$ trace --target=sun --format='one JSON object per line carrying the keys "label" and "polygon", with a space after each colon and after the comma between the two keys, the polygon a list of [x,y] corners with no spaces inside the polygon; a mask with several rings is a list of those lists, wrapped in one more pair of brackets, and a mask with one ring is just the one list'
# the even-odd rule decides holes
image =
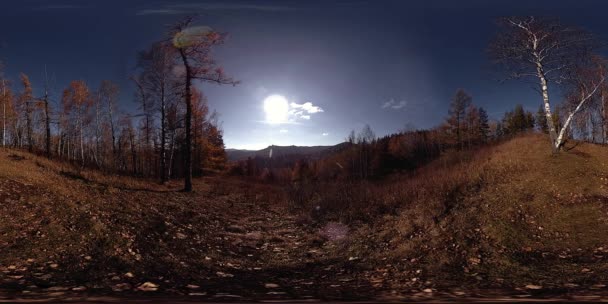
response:
{"label": "sun", "polygon": [[264,109],[266,116],[266,122],[273,124],[277,124],[287,122],[289,114],[289,104],[287,100],[284,96],[280,95],[269,95],[264,101]]}

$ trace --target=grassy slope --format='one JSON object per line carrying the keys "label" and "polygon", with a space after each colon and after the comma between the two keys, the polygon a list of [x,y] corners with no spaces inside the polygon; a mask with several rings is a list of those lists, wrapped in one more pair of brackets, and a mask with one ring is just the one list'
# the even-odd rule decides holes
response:
{"label": "grassy slope", "polygon": [[439,288],[464,285],[472,287],[522,289],[527,285],[535,285],[558,292],[574,288],[599,288],[608,281],[608,264],[604,257],[608,250],[608,149],[597,145],[581,144],[556,156],[550,154],[549,145],[543,135],[527,135],[496,146],[482,149],[465,161],[456,164],[446,156],[425,168],[412,180],[394,182],[408,199],[397,216],[387,216],[380,224],[359,230],[361,241],[351,247],[352,254],[370,255],[381,261],[386,259],[396,287]]}

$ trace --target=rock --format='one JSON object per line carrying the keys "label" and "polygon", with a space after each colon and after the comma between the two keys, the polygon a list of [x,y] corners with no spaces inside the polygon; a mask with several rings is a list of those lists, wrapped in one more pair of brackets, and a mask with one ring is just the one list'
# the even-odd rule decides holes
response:
{"label": "rock", "polygon": [[146,282],[137,287],[138,290],[145,291],[157,291],[159,286],[160,285],[155,284],[151,282]]}
{"label": "rock", "polygon": [[89,261],[93,259],[92,258],[91,256],[85,256],[85,258],[84,256],[85,260]]}
{"label": "rock", "polygon": [[277,284],[273,283],[267,283],[263,286],[266,286],[264,287],[270,289],[275,288],[277,288],[281,287]]}
{"label": "rock", "polygon": [[205,292],[195,292],[191,293],[188,293],[189,296],[205,296],[208,294]]}
{"label": "rock", "polygon": [[223,278],[231,278],[235,276],[229,273],[220,272],[216,272],[216,275]]}
{"label": "rock", "polygon": [[432,289],[428,288],[421,290],[425,293],[431,293],[434,291]]}
{"label": "rock", "polygon": [[530,285],[526,285],[525,288],[527,289],[534,290],[538,290],[543,288],[542,286],[538,285],[528,284]]}
{"label": "rock", "polygon": [[84,286],[80,286],[72,288],[72,291],[85,291],[87,288]]}
{"label": "rock", "polygon": [[245,233],[247,232],[245,228],[237,225],[231,225],[225,228],[226,231],[236,233]]}
{"label": "rock", "polygon": [[49,265],[51,268],[55,269],[59,267],[59,265],[55,263],[53,263]]}
{"label": "rock", "polygon": [[113,291],[122,291],[129,290],[133,287],[130,286],[132,285],[128,283],[121,283],[114,285],[112,288]]}
{"label": "rock", "polygon": [[192,284],[188,284],[186,287],[186,288],[191,289],[199,289],[200,287],[200,286]]}
{"label": "rock", "polygon": [[123,275],[128,278],[133,278],[134,276],[134,274],[130,272],[128,272]]}

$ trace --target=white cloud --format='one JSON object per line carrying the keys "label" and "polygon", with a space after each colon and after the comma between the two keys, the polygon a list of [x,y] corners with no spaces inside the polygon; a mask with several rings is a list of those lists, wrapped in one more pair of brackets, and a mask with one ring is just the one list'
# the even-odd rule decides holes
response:
{"label": "white cloud", "polygon": [[299,104],[295,102],[291,102],[289,106],[290,108],[289,112],[290,120],[297,121],[298,119],[309,120],[311,119],[311,115],[323,112],[325,111],[321,107],[313,105],[314,104],[310,102],[306,102],[302,104]]}
{"label": "white cloud", "polygon": [[278,131],[281,133],[288,133],[288,130],[286,129],[282,129]]}
{"label": "white cloud", "polygon": [[386,109],[388,108],[398,110],[404,108],[407,104],[408,103],[404,100],[398,102],[393,99],[390,99],[390,100],[384,103],[381,107],[382,109]]}
{"label": "white cloud", "polygon": [[310,102],[306,102],[303,104],[298,104],[294,102],[292,102],[291,105],[292,108],[297,109],[301,109],[305,112],[311,114],[316,113],[323,112],[325,111],[321,108],[317,106],[315,106]]}
{"label": "white cloud", "polygon": [[326,132],[325,132],[321,134],[323,135],[321,136],[327,136],[330,134]]}

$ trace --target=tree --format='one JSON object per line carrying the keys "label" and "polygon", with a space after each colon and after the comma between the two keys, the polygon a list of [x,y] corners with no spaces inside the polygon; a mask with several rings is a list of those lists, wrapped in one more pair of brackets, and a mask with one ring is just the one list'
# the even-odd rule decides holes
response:
{"label": "tree", "polygon": [[478,114],[479,112],[479,131],[482,141],[485,142],[487,141],[490,130],[488,114],[487,113],[483,107],[479,107]]}
{"label": "tree", "polygon": [[72,128],[74,135],[78,134],[80,147],[80,160],[83,167],[85,164],[85,149],[84,145],[85,137],[85,128],[89,122],[89,110],[92,103],[89,89],[83,80],[76,80],[69,83],[71,84],[64,91],[62,100],[63,102],[64,111],[67,117],[73,117],[74,124]]}
{"label": "tree", "polygon": [[479,109],[475,105],[471,104],[467,107],[466,114],[466,120],[465,120],[467,144],[469,148],[474,145],[480,142],[482,137],[481,134]]}
{"label": "tree", "polygon": [[141,114],[144,118],[142,122],[141,130],[144,134],[143,139],[144,143],[142,146],[144,150],[144,162],[147,163],[147,168],[151,168],[151,158],[148,152],[151,150],[151,140],[153,120],[153,111],[154,103],[150,95],[150,92],[146,90],[143,80],[144,75],[139,75],[131,78],[136,85],[137,90],[136,95],[136,101],[141,104],[140,108],[142,112]]}
{"label": "tree", "polygon": [[[507,17],[499,20],[499,24],[502,29],[489,48],[490,54],[494,61],[508,71],[510,78],[519,79],[536,79],[538,90],[541,94],[553,152],[558,152],[563,143],[563,136],[568,126],[570,119],[559,129],[554,126],[549,95],[549,84],[562,85],[577,74],[578,67],[587,63],[591,58],[592,51],[597,47],[596,41],[591,34],[578,28],[565,26],[555,19],[528,16],[526,17]],[[600,83],[594,83],[584,89],[578,103],[582,105],[594,95]],[[577,111],[575,107],[568,117],[575,115]]]}
{"label": "tree", "polygon": [[150,97],[155,99],[158,111],[160,115],[160,139],[159,152],[158,156],[160,160],[159,171],[161,184],[167,182],[167,139],[168,135],[167,126],[167,110],[169,105],[173,103],[178,91],[181,86],[175,76],[173,71],[174,67],[175,49],[169,45],[162,43],[155,43],[151,48],[140,53],[138,57],[138,66],[141,70],[141,74],[140,78],[142,89],[144,89],[149,93]]}
{"label": "tree", "polygon": [[46,66],[45,69],[45,80],[44,95],[42,99],[44,110],[45,135],[45,153],[48,159],[52,157],[51,149],[51,126],[50,128],[51,121],[51,117],[49,101],[49,96],[48,77],[46,73]]}
{"label": "tree", "polygon": [[450,132],[456,136],[456,144],[461,150],[463,147],[463,134],[465,117],[466,111],[472,101],[472,97],[466,93],[463,89],[458,89],[455,94],[450,105],[449,112],[449,116],[447,122],[450,128]]}
{"label": "tree", "polygon": [[116,127],[117,129],[116,118],[117,107],[116,102],[118,98],[119,88],[116,84],[111,81],[107,80],[103,80],[100,85],[99,90],[99,102],[106,107],[107,112],[108,116],[108,122],[110,126],[110,132],[112,148],[112,154],[115,162],[116,161],[117,149],[116,136],[117,134]]}
{"label": "tree", "polygon": [[536,124],[539,130],[540,131],[544,133],[548,133],[548,129],[547,118],[546,116],[542,105],[540,105],[538,110],[536,114]]}
{"label": "tree", "polygon": [[223,43],[224,37],[220,34],[212,30],[208,27],[193,27],[194,19],[189,17],[174,26],[171,31],[172,45],[176,49],[184,69],[184,97],[186,106],[185,125],[185,147],[184,164],[185,168],[184,191],[188,192],[192,191],[192,88],[192,82],[195,80],[220,84],[231,84],[236,85],[236,81],[226,76],[222,68],[218,67],[211,55],[212,48]]}
{"label": "tree", "polygon": [[23,86],[23,91],[20,96],[20,103],[22,106],[23,114],[26,124],[26,138],[29,152],[33,152],[33,123],[32,118],[34,106],[33,104],[34,102],[33,92],[29,78],[26,74],[22,73],[21,72],[20,79]]}

